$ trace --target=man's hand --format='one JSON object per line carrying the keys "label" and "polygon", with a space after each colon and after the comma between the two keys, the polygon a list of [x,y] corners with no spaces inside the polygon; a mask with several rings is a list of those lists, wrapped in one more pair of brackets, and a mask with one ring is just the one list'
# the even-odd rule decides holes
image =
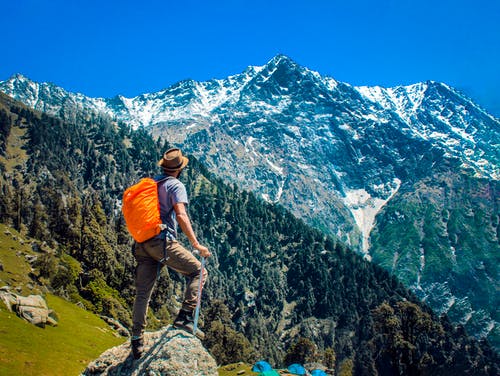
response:
{"label": "man's hand", "polygon": [[198,243],[199,244],[193,245],[193,249],[194,248],[199,251],[200,256],[205,258],[211,256],[211,254],[207,247],[204,246]]}

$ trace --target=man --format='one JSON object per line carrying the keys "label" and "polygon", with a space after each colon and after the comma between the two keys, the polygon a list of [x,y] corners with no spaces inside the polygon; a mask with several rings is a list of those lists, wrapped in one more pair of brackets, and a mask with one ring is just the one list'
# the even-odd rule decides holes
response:
{"label": "man", "polygon": [[[174,148],[166,151],[158,164],[163,169],[164,175],[158,179],[158,193],[160,205],[160,215],[165,228],[160,235],[144,242],[136,244],[134,254],[137,264],[135,280],[136,292],[135,302],[133,307],[132,350],[134,358],[139,359],[143,352],[143,334],[146,323],[146,316],[149,302],[157,275],[161,267],[165,265],[187,277],[187,284],[181,309],[174,321],[174,327],[185,329],[192,332],[194,321],[194,310],[196,306],[197,294],[201,269],[201,264],[195,256],[177,241],[177,224],[190,241],[192,247],[198,251],[201,257],[209,257],[211,254],[207,248],[199,243],[192,228],[189,216],[186,211],[188,200],[186,189],[183,183],[178,180],[179,175],[188,163],[188,158],[184,157],[180,149]],[[207,277],[206,270],[203,271],[202,286],[205,282]],[[198,329],[196,335],[202,339],[203,332]]]}

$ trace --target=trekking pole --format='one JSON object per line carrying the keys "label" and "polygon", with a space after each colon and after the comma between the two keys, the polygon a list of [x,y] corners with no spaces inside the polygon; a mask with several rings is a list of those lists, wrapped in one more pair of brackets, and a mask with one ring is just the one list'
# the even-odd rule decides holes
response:
{"label": "trekking pole", "polygon": [[193,330],[193,334],[196,335],[197,329],[198,324],[199,314],[201,303],[202,284],[204,268],[205,268],[206,259],[205,257],[201,257],[201,267],[197,297],[197,301],[196,305],[194,321]]}

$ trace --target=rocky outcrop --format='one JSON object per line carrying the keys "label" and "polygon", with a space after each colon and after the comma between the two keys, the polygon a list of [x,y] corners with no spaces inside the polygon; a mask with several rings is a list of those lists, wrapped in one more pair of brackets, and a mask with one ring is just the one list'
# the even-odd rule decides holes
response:
{"label": "rocky outcrop", "polygon": [[182,330],[178,330],[171,327],[167,327],[157,332],[145,333],[144,339],[145,353],[139,360],[134,360],[131,354],[130,341],[106,351],[100,357],[89,364],[83,374],[84,376],[99,375],[158,375],[181,376],[205,376],[218,375],[217,364],[213,358],[196,337]]}
{"label": "rocky outcrop", "polygon": [[26,297],[10,292],[8,288],[5,287],[0,290],[0,300],[3,301],[9,310],[15,312],[20,317],[37,326],[44,327],[46,325],[57,326],[57,317],[54,311],[48,308],[47,304],[43,297],[39,295],[30,295]]}

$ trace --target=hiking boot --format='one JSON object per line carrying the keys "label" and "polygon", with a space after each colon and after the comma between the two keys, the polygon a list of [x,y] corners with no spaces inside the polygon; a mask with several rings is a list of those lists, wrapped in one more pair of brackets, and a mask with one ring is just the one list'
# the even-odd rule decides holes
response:
{"label": "hiking boot", "polygon": [[132,352],[134,359],[139,359],[142,355],[144,352],[144,341],[143,337],[139,337],[141,338],[134,338],[131,340],[131,344]]}
{"label": "hiking boot", "polygon": [[[193,311],[189,311],[187,310],[181,309],[173,323],[173,326],[178,329],[182,329],[192,334],[193,334],[194,324],[194,320]],[[203,340],[205,335],[198,327],[195,336],[202,340]]]}

